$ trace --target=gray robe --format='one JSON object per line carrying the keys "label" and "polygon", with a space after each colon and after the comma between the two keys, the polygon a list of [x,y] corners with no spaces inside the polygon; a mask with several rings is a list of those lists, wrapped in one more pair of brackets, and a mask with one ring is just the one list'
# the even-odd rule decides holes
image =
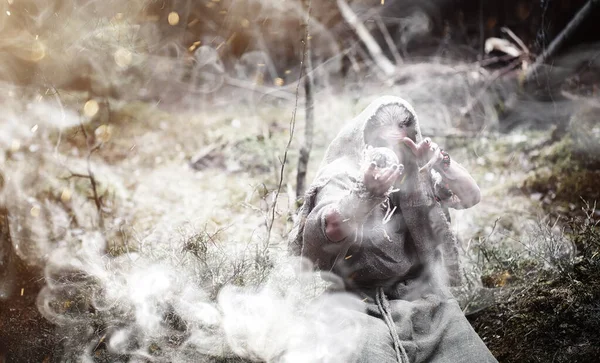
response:
{"label": "gray robe", "polygon": [[[417,160],[404,160],[405,172],[398,190],[378,200],[366,193],[362,183],[361,160],[365,146],[365,135],[377,120],[374,116],[380,108],[390,104],[401,105],[413,115],[415,122],[408,135],[417,143],[422,140],[415,112],[407,102],[397,97],[387,96],[376,100],[344,128],[329,147],[316,178],[306,194],[297,225],[290,236],[290,249],[294,253],[310,259],[331,283],[332,291],[348,291],[357,295],[364,301],[366,314],[356,313],[356,318],[364,328],[363,346],[357,350],[356,362],[496,362],[494,358],[465,318],[456,301],[448,291],[448,271],[457,271],[456,241],[450,230],[447,218],[437,192],[436,184],[428,172],[420,172]],[[343,215],[353,201],[368,205],[370,213],[354,234],[339,242],[330,241],[325,234],[325,216],[329,208],[338,208]]]}

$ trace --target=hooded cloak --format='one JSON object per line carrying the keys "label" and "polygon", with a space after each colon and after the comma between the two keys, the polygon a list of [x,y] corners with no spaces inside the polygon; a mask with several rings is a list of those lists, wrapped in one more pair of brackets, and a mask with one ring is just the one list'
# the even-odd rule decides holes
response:
{"label": "hooded cloak", "polygon": [[[457,271],[456,242],[438,195],[437,183],[441,178],[431,174],[429,170],[419,171],[419,163],[409,150],[403,154],[404,173],[396,190],[390,190],[384,197],[371,195],[362,183],[364,173],[361,168],[369,134],[373,127],[383,126],[387,106],[399,105],[407,135],[417,144],[422,138],[417,117],[410,104],[398,97],[386,96],[373,101],[367,108],[344,127],[328,148],[315,180],[306,192],[296,225],[290,236],[289,247],[292,253],[309,258],[321,272],[323,277],[331,281],[332,293],[337,289],[357,294],[364,304],[365,312],[356,312],[354,317],[361,329],[362,338],[352,361],[362,363],[372,362],[485,363],[497,362],[469,324],[456,301],[446,289],[447,275],[444,265],[455,265],[452,271]],[[351,220],[356,205],[361,205],[362,215],[354,221],[360,222],[353,234],[338,242],[329,240],[325,232],[325,216],[329,208],[335,208],[343,216]]]}
{"label": "hooded cloak", "polygon": [[[417,144],[422,138],[417,116],[412,106],[401,97],[385,96],[377,99],[343,128],[327,149],[315,180],[306,192],[297,223],[291,234],[289,242],[291,253],[309,258],[321,271],[329,271],[340,277],[347,290],[355,285],[368,286],[392,285],[408,278],[426,274],[443,285],[449,274],[443,271],[444,262],[453,283],[459,282],[457,246],[456,240],[450,229],[447,213],[436,198],[437,185],[429,171],[419,172],[418,160],[408,150],[403,160],[405,170],[398,190],[379,201],[368,194],[362,185],[362,170],[364,150],[367,146],[367,135],[375,128],[384,125],[380,114],[385,107],[395,105],[406,111],[408,123],[407,135]],[[324,218],[325,210],[351,192],[374,205],[373,211],[353,235],[340,242],[331,242],[326,238]],[[392,218],[386,222],[386,218],[393,209]]]}

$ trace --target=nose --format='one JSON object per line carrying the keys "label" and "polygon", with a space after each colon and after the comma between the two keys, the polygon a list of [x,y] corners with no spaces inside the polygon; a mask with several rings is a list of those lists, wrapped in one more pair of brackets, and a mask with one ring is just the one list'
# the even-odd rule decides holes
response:
{"label": "nose", "polygon": [[389,131],[385,134],[385,138],[389,140],[402,140],[407,134],[405,129],[403,128],[396,128],[394,129]]}

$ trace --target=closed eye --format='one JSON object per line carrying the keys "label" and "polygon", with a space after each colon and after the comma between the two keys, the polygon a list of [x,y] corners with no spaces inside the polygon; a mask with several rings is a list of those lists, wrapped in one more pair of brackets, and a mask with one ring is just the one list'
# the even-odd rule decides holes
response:
{"label": "closed eye", "polygon": [[399,127],[409,127],[413,126],[414,122],[414,119],[411,117],[408,118],[404,120],[399,123]]}

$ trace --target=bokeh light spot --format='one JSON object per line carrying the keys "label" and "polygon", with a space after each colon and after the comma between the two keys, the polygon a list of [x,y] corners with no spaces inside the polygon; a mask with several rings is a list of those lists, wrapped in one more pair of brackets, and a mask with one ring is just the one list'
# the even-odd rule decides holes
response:
{"label": "bokeh light spot", "polygon": [[113,127],[110,125],[103,124],[105,125],[100,125],[95,131],[95,135],[97,139],[101,142],[105,143],[109,141],[111,139],[113,132]]}
{"label": "bokeh light spot", "polygon": [[128,67],[131,63],[132,59],[132,53],[128,50],[124,48],[119,48],[114,54],[114,59],[116,63],[119,67],[124,68]]}
{"label": "bokeh light spot", "polygon": [[168,15],[168,23],[173,26],[177,25],[179,23],[180,19],[179,14],[176,12],[170,12]]}
{"label": "bokeh light spot", "polygon": [[30,210],[30,215],[33,217],[38,217],[40,214],[41,210],[39,206],[33,206]]}
{"label": "bokeh light spot", "polygon": [[84,115],[91,118],[92,117],[96,115],[99,110],[99,106],[98,102],[92,99],[87,101],[84,105],[83,112],[84,110]]}
{"label": "bokeh light spot", "polygon": [[66,203],[70,201],[71,199],[71,192],[69,188],[64,188],[62,191],[61,196],[60,198],[63,203]]}
{"label": "bokeh light spot", "polygon": [[10,148],[12,152],[17,152],[20,148],[21,145],[19,140],[13,140]]}

